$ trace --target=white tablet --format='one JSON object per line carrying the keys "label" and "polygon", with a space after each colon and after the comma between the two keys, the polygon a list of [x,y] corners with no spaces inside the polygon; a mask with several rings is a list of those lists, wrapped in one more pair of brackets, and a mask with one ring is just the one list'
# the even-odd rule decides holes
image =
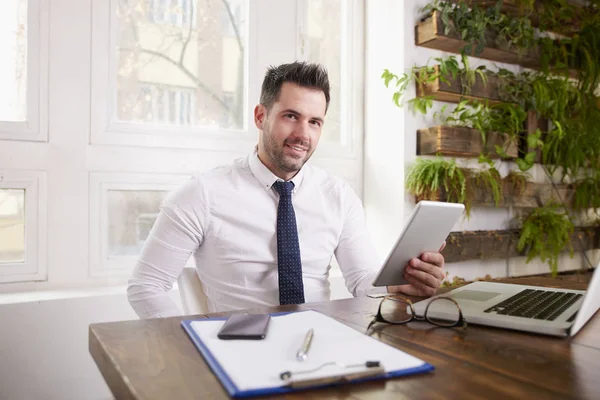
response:
{"label": "white tablet", "polygon": [[452,203],[428,201],[420,201],[411,214],[395,245],[380,270],[374,281],[372,286],[382,286],[399,285],[409,283],[403,278],[404,270],[410,259],[419,257],[423,252],[437,252],[455,224],[464,213],[464,205],[459,203]]}

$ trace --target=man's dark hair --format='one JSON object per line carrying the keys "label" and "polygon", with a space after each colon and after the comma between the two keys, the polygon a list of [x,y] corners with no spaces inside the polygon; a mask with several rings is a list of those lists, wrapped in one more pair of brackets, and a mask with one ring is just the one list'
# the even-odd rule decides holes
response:
{"label": "man's dark hair", "polygon": [[330,87],[327,70],[321,64],[301,62],[297,62],[290,63],[268,68],[262,86],[260,99],[260,103],[269,110],[278,99],[283,83],[288,82],[293,83],[302,87],[322,90],[326,100],[326,112],[328,108],[330,99]]}

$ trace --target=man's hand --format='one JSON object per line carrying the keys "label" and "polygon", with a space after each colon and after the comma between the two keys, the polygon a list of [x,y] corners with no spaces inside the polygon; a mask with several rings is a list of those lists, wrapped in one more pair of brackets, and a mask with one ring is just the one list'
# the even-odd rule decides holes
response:
{"label": "man's hand", "polygon": [[443,271],[444,263],[444,257],[440,253],[446,246],[445,240],[437,253],[431,252],[424,253],[418,258],[411,259],[405,269],[404,277],[411,284],[392,286],[388,286],[388,292],[393,293],[401,293],[407,295],[423,297],[429,297],[435,295],[445,276]]}

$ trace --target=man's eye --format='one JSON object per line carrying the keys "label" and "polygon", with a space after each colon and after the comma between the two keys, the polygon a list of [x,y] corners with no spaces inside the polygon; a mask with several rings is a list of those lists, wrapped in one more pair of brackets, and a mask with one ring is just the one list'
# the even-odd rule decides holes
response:
{"label": "man's eye", "polygon": [[311,120],[311,124],[312,124],[316,126],[321,126],[321,122],[317,120],[313,120],[312,122]]}
{"label": "man's eye", "polygon": [[285,116],[288,118],[295,119],[297,118],[296,115],[292,114],[286,114]]}

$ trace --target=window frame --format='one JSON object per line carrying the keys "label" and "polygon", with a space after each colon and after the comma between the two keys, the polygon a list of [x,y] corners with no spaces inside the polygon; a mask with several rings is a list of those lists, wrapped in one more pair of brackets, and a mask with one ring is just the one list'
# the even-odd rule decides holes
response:
{"label": "window frame", "polygon": [[25,189],[25,251],[23,263],[0,263],[0,284],[31,281],[47,281],[47,267],[46,263],[47,245],[46,241],[47,235],[47,217],[46,208],[47,202],[46,175],[45,171],[7,170],[0,170],[0,189]]}
{"label": "window frame", "polygon": [[129,276],[133,270],[140,255],[130,256],[108,256],[108,211],[107,194],[109,190],[150,190],[170,192],[178,187],[191,177],[187,174],[166,174],[89,172],[90,189],[89,205],[90,215],[90,228],[89,233],[90,239],[89,278]]}
{"label": "window frame", "polygon": [[[114,114],[114,95],[116,91],[116,80],[112,79],[116,74],[117,59],[116,55],[117,33],[116,9],[118,0],[92,2],[92,57],[91,88],[91,122],[90,143],[150,147],[181,148],[190,148],[223,151],[245,151],[254,143],[255,137],[250,128],[253,124],[253,117],[249,111],[249,98],[257,97],[252,91],[249,76],[255,76],[255,62],[249,55],[249,51],[244,52],[244,79],[246,83],[244,93],[244,113],[245,117],[243,129],[212,128],[201,126],[158,126],[151,124],[117,121]],[[248,49],[253,42],[256,28],[254,30],[251,23],[246,31]],[[248,18],[251,18],[251,6],[248,6]]]}
{"label": "window frame", "polygon": [[48,53],[49,47],[49,17],[48,2],[41,0],[27,0],[27,62],[26,121],[0,121],[0,140],[13,140],[46,142],[48,138],[48,80],[49,74],[48,63],[49,57]]}

